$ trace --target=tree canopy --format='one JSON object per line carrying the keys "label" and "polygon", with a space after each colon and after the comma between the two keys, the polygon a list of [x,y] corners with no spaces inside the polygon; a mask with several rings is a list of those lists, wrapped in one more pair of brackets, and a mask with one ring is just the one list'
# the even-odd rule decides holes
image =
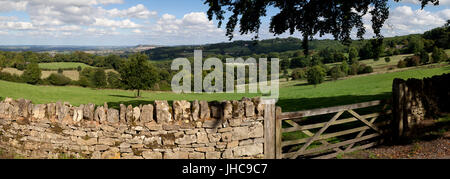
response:
{"label": "tree canopy", "polygon": [[[232,40],[236,27],[239,23],[239,30],[240,34],[256,33],[255,37],[257,40],[261,22],[261,17],[267,16],[267,8],[272,7],[279,8],[279,13],[273,16],[270,23],[270,32],[276,35],[282,34],[288,32],[292,34],[297,31],[301,32],[303,39],[302,44],[306,54],[309,54],[308,47],[309,40],[318,34],[322,36],[326,34],[332,34],[336,40],[349,43],[351,39],[351,32],[353,28],[357,28],[357,37],[361,39],[366,32],[362,19],[364,15],[370,13],[372,16],[372,28],[377,38],[382,39],[381,30],[385,22],[389,16],[388,0],[351,0],[341,1],[319,0],[311,0],[307,1],[303,0],[205,0],[205,4],[209,5],[209,9],[207,12],[208,17],[211,21],[215,17],[220,28],[223,23],[227,11],[232,12],[226,24],[226,35]],[[439,4],[439,0],[418,0],[424,8],[428,3]],[[394,0],[397,2],[402,0]]]}
{"label": "tree canopy", "polygon": [[127,89],[138,90],[138,97],[140,97],[140,90],[144,90],[149,89],[159,80],[159,76],[155,67],[147,61],[148,57],[144,54],[139,54],[139,53],[131,56],[129,60],[123,63],[120,67],[119,72],[122,79],[123,86]]}

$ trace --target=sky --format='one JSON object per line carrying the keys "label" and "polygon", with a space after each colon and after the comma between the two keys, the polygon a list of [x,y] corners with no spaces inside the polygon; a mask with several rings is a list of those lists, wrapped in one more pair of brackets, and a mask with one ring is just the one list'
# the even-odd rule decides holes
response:
{"label": "sky", "polygon": [[[142,44],[167,46],[215,43],[228,41],[224,27],[218,29],[216,21],[209,21],[205,13],[208,9],[203,0],[0,0],[0,45],[43,45],[116,46],[131,46]],[[422,33],[433,28],[443,26],[450,17],[450,0],[440,0],[440,6],[435,7],[431,5],[422,10],[417,0],[403,0],[399,2],[389,2],[390,8],[390,16],[381,33],[388,37],[418,33]],[[260,39],[275,38],[268,30],[271,15],[276,15],[276,9],[269,9],[268,16],[262,19],[263,23],[260,30]],[[367,31],[365,38],[374,37],[371,29],[370,14],[363,17]],[[234,40],[249,40],[256,34],[242,35],[236,34]],[[276,37],[300,37],[298,32],[292,35],[284,34]],[[316,38],[331,38],[328,35]]]}

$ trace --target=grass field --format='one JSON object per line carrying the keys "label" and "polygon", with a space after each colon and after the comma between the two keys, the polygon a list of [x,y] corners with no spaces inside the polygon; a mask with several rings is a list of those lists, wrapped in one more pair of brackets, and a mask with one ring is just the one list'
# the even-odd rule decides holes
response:
{"label": "grass field", "polygon": [[39,63],[39,67],[42,69],[44,69],[57,70],[61,68],[62,69],[75,69],[79,66],[83,69],[87,67],[96,68],[91,66],[90,66],[83,63],[67,62],[55,62],[53,63]]}
{"label": "grass field", "polygon": [[[391,94],[392,82],[394,78],[423,78],[450,72],[450,66],[446,66],[439,68],[428,68],[424,67],[407,71],[365,76],[358,77],[332,82],[327,82],[315,87],[313,86],[300,83],[284,86],[280,90],[280,99],[278,105],[283,108],[283,111],[296,111],[300,110],[334,106],[388,98]],[[74,87],[36,86],[24,84],[0,81],[0,98],[11,97],[16,99],[21,98],[29,99],[36,103],[46,103],[60,101],[67,101],[74,105],[92,103],[100,105],[107,101],[110,106],[117,107],[120,103],[136,105],[150,103],[156,100],[166,100],[170,101],[177,100],[187,100],[192,101],[196,99],[201,100],[215,101],[240,99],[243,97],[255,97],[259,94],[176,94],[169,92],[144,92],[143,97],[138,99],[134,97],[135,92],[122,90],[96,90],[88,88]]]}

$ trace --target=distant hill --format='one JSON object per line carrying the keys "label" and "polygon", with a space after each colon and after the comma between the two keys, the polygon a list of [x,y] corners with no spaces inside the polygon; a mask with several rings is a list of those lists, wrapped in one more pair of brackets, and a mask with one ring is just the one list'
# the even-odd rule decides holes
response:
{"label": "distant hill", "polygon": [[81,46],[61,45],[0,45],[0,51],[23,51],[42,52],[55,51],[59,52],[70,51],[90,51],[109,50],[121,50],[130,48],[134,48],[130,46]]}
{"label": "distant hill", "polygon": [[[236,41],[223,43],[200,45],[173,46],[171,47],[160,47],[144,51],[152,61],[171,60],[182,57],[193,57],[194,50],[203,50],[203,56],[214,55],[218,55],[236,57],[241,57],[254,55],[269,54],[275,52],[279,53],[297,51],[303,50],[302,45],[302,40],[292,37],[288,38],[279,38],[256,41]],[[319,50],[327,48],[331,48],[340,51],[344,51],[348,48],[339,41],[331,40],[312,40],[309,45],[310,50]],[[394,39],[398,41],[400,39],[406,39],[411,36],[417,36],[417,34],[411,34],[413,35],[385,38],[385,43]],[[354,40],[352,46],[360,47],[368,40]]]}
{"label": "distant hill", "polygon": [[[265,40],[255,41],[237,41],[222,43],[199,45],[174,46],[170,47],[163,47],[151,49],[144,52],[149,56],[151,60],[157,60],[155,61],[172,59],[182,57],[192,57],[194,50],[203,50],[203,55],[207,56],[210,55],[226,55],[235,57],[240,56],[249,56],[255,54],[260,54],[274,52],[281,52],[298,50],[302,50],[301,44],[302,40],[295,38],[291,37],[289,38],[278,38]],[[338,41],[328,40],[319,40],[311,42],[310,46],[313,49],[318,48],[321,46],[343,46]]]}

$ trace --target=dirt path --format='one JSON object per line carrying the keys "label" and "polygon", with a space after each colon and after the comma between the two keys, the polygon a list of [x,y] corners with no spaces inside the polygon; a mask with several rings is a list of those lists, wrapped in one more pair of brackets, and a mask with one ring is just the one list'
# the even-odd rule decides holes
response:
{"label": "dirt path", "polygon": [[344,155],[340,158],[347,159],[450,159],[450,132],[446,132],[444,135],[436,137],[437,136],[430,136],[422,140],[413,142],[409,144],[402,145],[388,146],[379,146],[379,147]]}

